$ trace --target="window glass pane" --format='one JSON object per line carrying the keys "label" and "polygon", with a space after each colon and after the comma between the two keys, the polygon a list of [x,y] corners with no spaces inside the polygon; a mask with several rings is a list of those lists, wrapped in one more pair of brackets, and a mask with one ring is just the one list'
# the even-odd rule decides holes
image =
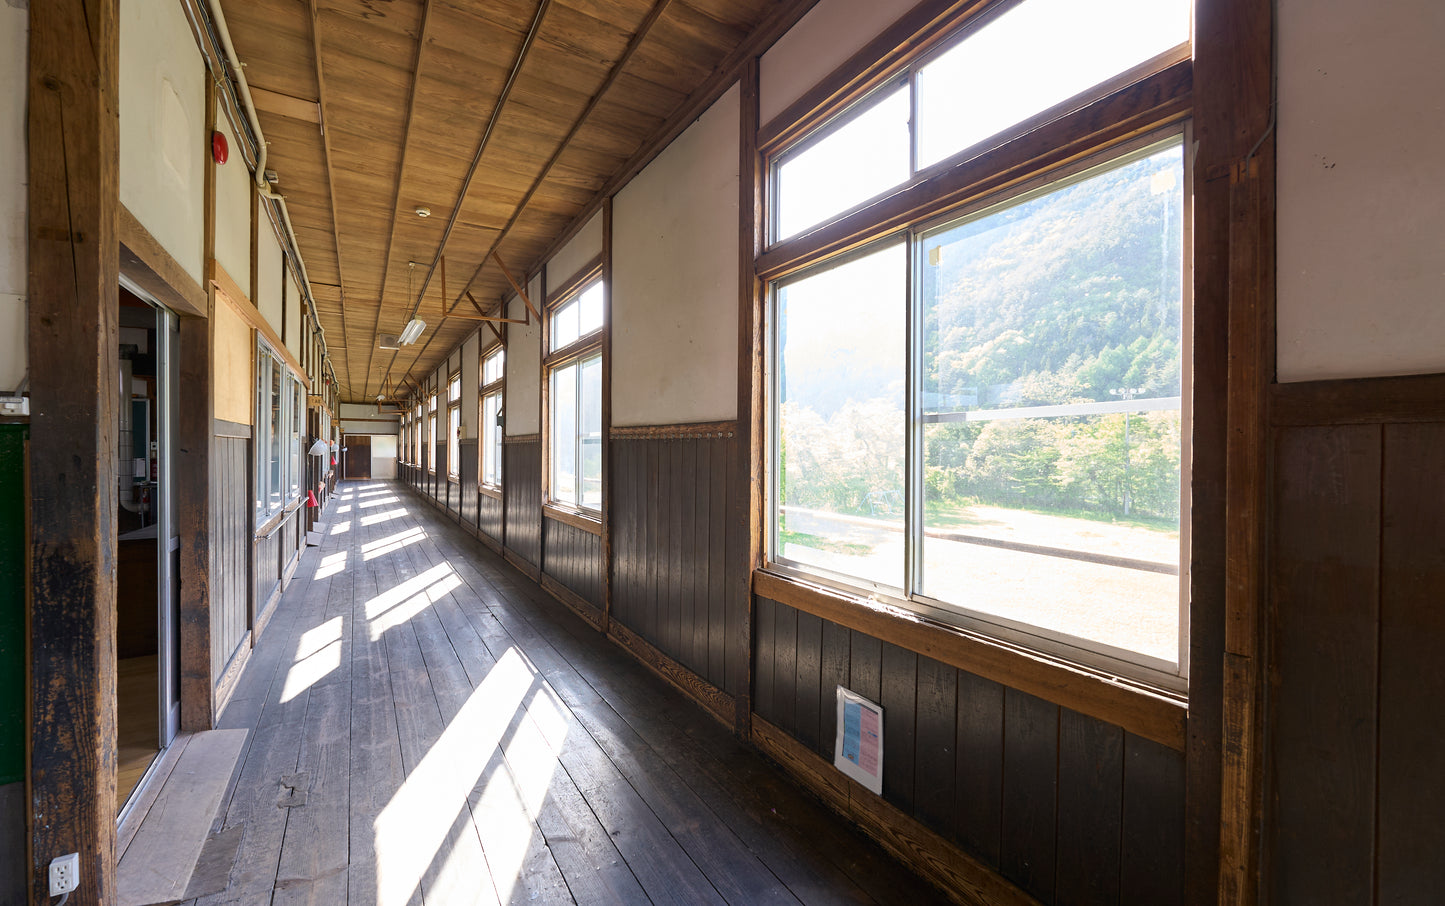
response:
{"label": "window glass pane", "polygon": [[780,286],[777,292],[777,499],[777,556],[794,562],[901,588],[904,575],[904,552],[906,245],[898,243],[867,255]]}
{"label": "window glass pane", "polygon": [[[268,391],[270,384],[270,356],[263,350],[258,350],[256,361],[256,450],[264,451],[270,448],[267,436],[267,427],[269,423],[269,406]],[[270,471],[268,459],[263,455],[255,456],[256,489],[255,494],[256,521],[259,526],[269,511],[269,489],[267,483]]]}
{"label": "window glass pane", "polygon": [[601,417],[602,403],[601,384],[602,360],[599,354],[583,361],[581,365],[579,455],[581,466],[581,506],[600,510],[602,502],[602,434]]}
{"label": "window glass pane", "polygon": [[502,379],[504,372],[504,351],[499,349],[487,357],[484,362],[483,373],[483,384],[490,384]]}
{"label": "window glass pane", "polygon": [[460,399],[461,391],[461,380],[459,374],[450,379],[448,386],[448,392],[447,397],[449,401],[455,401]]}
{"label": "window glass pane", "polygon": [[1191,0],[1026,0],[924,66],[918,73],[918,166],[922,169],[1016,124],[1190,39]]}
{"label": "window glass pane", "polygon": [[428,430],[427,449],[426,453],[427,459],[428,470],[435,473],[436,467],[437,416],[434,411],[428,416]]}
{"label": "window glass pane", "polygon": [[552,350],[560,349],[575,341],[580,336],[579,329],[579,305],[577,299],[573,299],[553,312],[550,336]]}
{"label": "window glass pane", "polygon": [[452,476],[458,476],[460,463],[459,448],[459,437],[461,420],[459,407],[454,406],[449,409],[448,448],[448,473]]}
{"label": "window glass pane", "polygon": [[268,399],[269,414],[268,437],[268,457],[270,465],[270,473],[268,478],[269,498],[269,508],[272,512],[281,505],[283,493],[283,460],[282,456],[284,431],[282,416],[282,369],[274,365],[271,369],[271,380]]}
{"label": "window glass pane", "polygon": [[592,283],[579,297],[578,301],[580,305],[579,322],[579,335],[585,335],[601,329],[603,325],[603,310],[604,290],[602,281],[598,280]]}
{"label": "window glass pane", "polygon": [[291,494],[295,496],[299,494],[301,478],[301,437],[304,429],[305,413],[302,384],[294,378],[291,383],[292,389],[291,403],[292,409],[292,422],[290,459],[291,465],[289,486]]}
{"label": "window glass pane", "polygon": [[494,393],[484,398],[482,420],[482,479],[485,484],[498,485],[500,473],[500,441],[501,429],[497,424],[497,417],[501,399],[501,393]]}
{"label": "window glass pane", "polygon": [[786,155],[776,169],[777,240],[786,239],[893,186],[901,184],[910,177],[910,91],[906,84],[892,91],[818,141],[797,153]]}
{"label": "window glass pane", "polygon": [[549,404],[552,412],[551,457],[552,461],[551,496],[554,501],[576,505],[579,501],[577,475],[577,374],[580,366],[575,362],[553,371]]}
{"label": "window glass pane", "polygon": [[921,244],[922,389],[925,529],[919,590],[928,596],[976,611],[1178,663],[1183,271],[1183,146],[1176,140],[1169,147],[925,235]]}

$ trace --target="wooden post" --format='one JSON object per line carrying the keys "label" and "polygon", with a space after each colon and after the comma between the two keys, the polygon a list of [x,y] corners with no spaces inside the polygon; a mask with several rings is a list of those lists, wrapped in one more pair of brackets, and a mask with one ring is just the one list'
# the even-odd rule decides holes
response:
{"label": "wooden post", "polygon": [[613,281],[612,256],[613,201],[610,197],[604,200],[602,210],[602,271],[604,300],[603,311],[601,399],[602,465],[602,532],[601,536],[603,593],[603,613],[601,631],[605,634],[609,631],[613,599],[614,567],[613,541],[614,511],[613,503],[614,495],[613,458],[610,437],[612,418],[612,287]]}
{"label": "wooden post", "polygon": [[761,198],[757,144],[759,124],[759,65],[756,56],[747,61],[740,77],[739,244],[739,291],[737,433],[730,443],[736,465],[729,481],[737,483],[730,496],[729,538],[741,536],[735,553],[729,544],[730,569],[738,571],[738,578],[730,593],[745,600],[733,603],[741,617],[728,630],[734,637],[727,656],[727,678],[736,699],[735,731],[744,739],[750,738],[753,650],[751,573],[762,565],[763,475],[762,303],[754,264],[761,249]]}
{"label": "wooden post", "polygon": [[115,899],[116,737],[115,587],[117,482],[119,211],[118,180],[118,0],[54,0],[30,5],[28,101],[28,337],[31,386],[30,497],[31,506],[29,834],[30,838],[30,903],[48,903],[47,863],[71,851],[80,853],[79,885],[72,902],[109,903]]}

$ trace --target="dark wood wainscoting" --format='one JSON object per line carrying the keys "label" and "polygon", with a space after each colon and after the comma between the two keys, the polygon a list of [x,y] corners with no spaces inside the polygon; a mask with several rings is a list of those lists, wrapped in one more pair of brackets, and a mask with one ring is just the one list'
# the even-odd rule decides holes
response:
{"label": "dark wood wainscoting", "polygon": [[475,527],[478,518],[477,453],[477,443],[475,439],[464,439],[460,442],[459,453],[459,468],[458,499],[452,503],[461,523]]}
{"label": "dark wood wainscoting", "polygon": [[501,498],[492,496],[486,493],[479,495],[477,525],[480,531],[499,543],[503,540],[503,507]]}
{"label": "dark wood wainscoting", "polygon": [[277,525],[268,535],[255,538],[253,546],[254,584],[255,603],[254,610],[258,621],[263,617],[280,588],[281,572],[281,555],[282,533],[281,526]]}
{"label": "dark wood wainscoting", "polygon": [[555,519],[545,517],[543,527],[544,572],[600,611],[604,606],[604,590],[601,536]]}
{"label": "dark wood wainscoting", "polygon": [[532,435],[523,438],[507,437],[504,446],[504,492],[506,496],[506,548],[533,566],[540,566],[542,561],[541,456],[540,438]]}
{"label": "dark wood wainscoting", "polygon": [[613,430],[612,439],[614,585],[611,617],[708,683],[732,695],[747,692],[732,678],[747,672],[728,670],[728,664],[748,659],[746,634],[736,630],[747,625],[748,586],[735,545],[742,543],[741,532],[729,531],[730,482],[736,477],[736,441],[729,424]]}
{"label": "dark wood wainscoting", "polygon": [[883,705],[885,732],[883,799],[1044,903],[1180,903],[1182,898],[1184,771],[1183,754],[1112,725],[760,596],[755,603],[754,711],[761,718],[831,763],[836,731],[836,687],[841,684]]}
{"label": "dark wood wainscoting", "polygon": [[211,514],[211,541],[210,598],[212,686],[218,682],[249,630],[249,585],[250,565],[248,561],[252,535],[252,507],[248,490],[249,462],[249,438],[222,436],[215,438],[210,472]]}
{"label": "dark wood wainscoting", "polygon": [[1445,630],[1445,376],[1293,384],[1274,387],[1268,628],[1270,666],[1265,721],[1267,736],[1263,901],[1278,903],[1383,903],[1431,901],[1445,888],[1445,862],[1438,857],[1445,839],[1437,818],[1445,812],[1445,777],[1440,770],[1440,726],[1445,723],[1445,673],[1439,665]]}

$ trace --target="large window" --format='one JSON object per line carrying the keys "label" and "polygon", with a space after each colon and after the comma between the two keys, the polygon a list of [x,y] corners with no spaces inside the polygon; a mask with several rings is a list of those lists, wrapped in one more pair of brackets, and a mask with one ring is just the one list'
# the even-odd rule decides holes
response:
{"label": "large window", "polygon": [[1022,639],[1043,638],[1166,676],[1179,673],[1183,597],[1181,528],[1187,307],[1184,286],[1185,167],[1183,137],[1176,134],[1156,144],[1104,160],[1095,167],[937,225],[926,225],[778,281],[773,291],[773,562],[902,599],[932,614],[981,620]]}
{"label": "large window", "polygon": [[412,446],[411,465],[420,467],[422,460],[422,404],[419,400],[413,408],[412,417],[412,431],[411,442]]}
{"label": "large window", "polygon": [[[1188,118],[1187,79],[1173,77],[1188,62],[1189,0],[1007,0],[988,6],[943,40],[919,39],[924,51],[838,90],[852,105],[765,138],[772,242],[757,264],[768,285],[769,565],[1023,646],[1178,691],[1186,685],[1190,359]],[[1154,78],[1147,101],[1129,87]]]}
{"label": "large window", "polygon": [[998,3],[963,26],[958,35],[877,87],[872,93],[821,130],[772,160],[773,239],[789,238],[908,181],[942,161],[1005,138],[1036,121],[1067,112],[1121,74],[1189,42],[1192,0],[1024,0]]}
{"label": "large window", "polygon": [[437,422],[437,393],[433,390],[428,397],[427,408],[428,412],[427,445],[426,455],[428,472],[434,474],[436,470]]}
{"label": "large window", "polygon": [[505,349],[498,345],[483,357],[481,366],[480,443],[480,472],[482,486],[499,488],[502,481],[502,453],[505,362]]}
{"label": "large window", "polygon": [[459,372],[451,375],[448,382],[447,396],[448,400],[448,453],[447,464],[448,474],[451,479],[460,479],[459,469],[460,464],[459,445],[461,429],[461,413],[460,409],[461,391],[461,378]]}
{"label": "large window", "polygon": [[255,479],[255,521],[259,526],[283,510],[287,504],[299,497],[302,476],[301,435],[304,429],[304,387],[279,356],[264,341],[258,341],[256,360]]}
{"label": "large window", "polygon": [[594,279],[562,294],[556,304],[549,306],[547,325],[548,434],[549,451],[548,496],[551,503],[595,511],[602,509],[602,371],[601,330],[604,320],[605,288],[602,279]]}

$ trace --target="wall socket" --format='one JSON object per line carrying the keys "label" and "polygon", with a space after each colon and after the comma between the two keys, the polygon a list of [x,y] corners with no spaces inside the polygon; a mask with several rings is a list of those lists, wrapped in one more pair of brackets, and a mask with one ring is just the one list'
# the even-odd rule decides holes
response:
{"label": "wall socket", "polygon": [[53,897],[74,891],[78,887],[79,873],[79,858],[78,853],[72,853],[55,858],[49,865],[49,895]]}

